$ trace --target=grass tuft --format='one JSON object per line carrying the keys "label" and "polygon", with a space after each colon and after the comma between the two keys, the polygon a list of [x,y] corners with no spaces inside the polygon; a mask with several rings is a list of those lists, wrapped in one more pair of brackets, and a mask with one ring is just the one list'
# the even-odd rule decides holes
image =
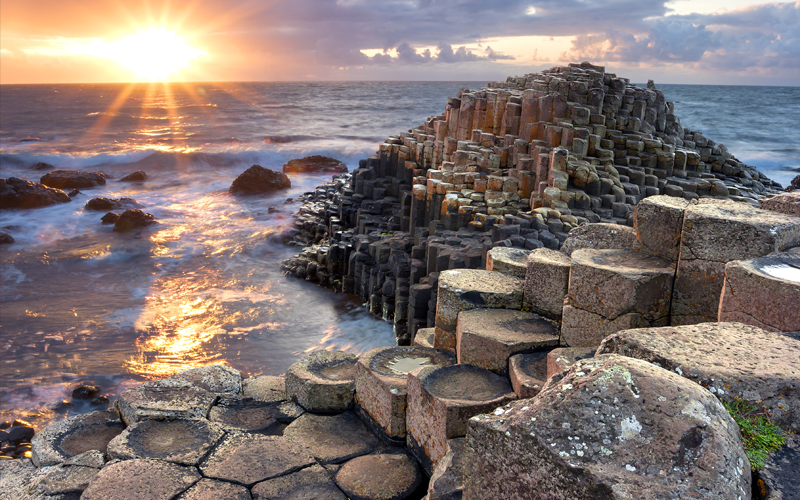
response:
{"label": "grass tuft", "polygon": [[737,397],[733,402],[723,402],[724,406],[738,425],[741,431],[744,448],[753,470],[759,469],[763,467],[769,454],[779,449],[786,442],[786,436],[779,427],[772,423],[769,417],[769,412],[764,408],[760,409]]}

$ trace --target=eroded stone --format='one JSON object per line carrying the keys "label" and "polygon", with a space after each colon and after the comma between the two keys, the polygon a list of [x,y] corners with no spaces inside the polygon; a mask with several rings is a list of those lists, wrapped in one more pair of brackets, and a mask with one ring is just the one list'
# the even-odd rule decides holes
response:
{"label": "eroded stone", "polygon": [[547,352],[536,352],[538,353],[517,354],[509,358],[509,377],[514,391],[518,397],[522,399],[529,398],[536,396],[544,386],[547,380]]}
{"label": "eroded stone", "polygon": [[356,356],[343,351],[332,352],[323,350],[319,350],[306,355],[290,367],[286,375],[286,393],[288,397],[309,411],[320,413],[332,413],[343,412],[352,406],[355,387],[355,370]]}
{"label": "eroded stone", "polygon": [[117,405],[122,419],[127,426],[144,420],[155,419],[167,420],[172,419],[183,419],[206,418],[211,408],[218,398],[215,394],[199,388],[187,382],[171,381],[166,383],[160,381],[148,382],[127,390],[122,393],[117,401]]}
{"label": "eroded stone", "polygon": [[334,479],[339,486],[351,500],[401,500],[407,498],[418,489],[422,481],[422,476],[413,459],[404,453],[381,453],[356,458],[344,464],[336,474]]}
{"label": "eroded stone", "polygon": [[637,250],[672,261],[677,261],[679,256],[680,240],[685,209],[690,205],[688,200],[671,196],[661,195],[646,198],[637,204],[634,211],[634,227],[637,245]]}
{"label": "eroded stone", "polygon": [[181,386],[187,383],[206,391],[214,393],[241,394],[242,390],[242,381],[240,372],[230,367],[223,365],[210,365],[187,370],[171,376],[161,381],[161,386],[167,387],[174,382],[176,386]]}
{"label": "eroded stone", "polygon": [[487,252],[486,261],[486,269],[489,271],[501,272],[521,279],[525,278],[527,266],[527,259],[530,251],[518,248],[510,247],[495,247]]}
{"label": "eroded stone", "polygon": [[277,432],[280,426],[277,417],[280,412],[280,402],[268,402],[236,396],[223,396],[214,407],[210,409],[209,419],[221,427],[227,432],[257,432],[267,434],[272,434]]}
{"label": "eroded stone", "polygon": [[547,357],[546,378],[548,379],[558,373],[568,369],[577,361],[588,358],[593,357],[596,351],[596,347],[576,347],[572,348],[561,348],[555,349],[547,353]]}
{"label": "eroded stone", "polygon": [[315,465],[294,473],[259,483],[252,488],[253,500],[313,500],[317,499],[334,500],[347,500],[347,497],[338,488],[327,471],[319,465]]}
{"label": "eroded stone", "polygon": [[169,500],[186,490],[202,478],[196,468],[182,466],[157,460],[143,459],[135,459],[114,463],[106,466],[97,474],[81,496],[81,500]]}
{"label": "eroded stone", "polygon": [[380,443],[376,437],[354,413],[347,412],[331,416],[306,414],[296,420],[285,429],[283,434],[286,438],[303,446],[321,464],[340,463],[355,457],[370,453],[376,449]]}
{"label": "eroded stone", "polygon": [[583,249],[620,249],[633,250],[636,242],[636,234],[634,230],[628,226],[606,223],[594,223],[580,226],[571,230],[560,251],[570,257],[576,250]]}
{"label": "eroded stone", "polygon": [[243,396],[262,401],[272,402],[277,401],[282,401],[287,399],[285,392],[285,377],[276,376],[263,375],[242,380],[242,392]]}
{"label": "eroded stone", "polygon": [[226,434],[218,426],[204,419],[195,420],[176,420],[164,421],[150,420],[140,422],[127,428],[107,445],[109,458],[124,460],[136,458],[147,458],[156,459],[183,465],[197,465],[206,454]]}
{"label": "eroded stone", "polygon": [[177,500],[251,500],[251,496],[248,490],[243,486],[232,483],[203,478],[180,496]]}
{"label": "eroded stone", "polygon": [[63,462],[74,456],[79,455],[91,450],[97,450],[105,454],[109,442],[124,430],[125,426],[120,420],[118,413],[114,410],[92,412],[87,414],[68,418],[50,424],[32,438],[32,461],[38,467],[53,465]]}

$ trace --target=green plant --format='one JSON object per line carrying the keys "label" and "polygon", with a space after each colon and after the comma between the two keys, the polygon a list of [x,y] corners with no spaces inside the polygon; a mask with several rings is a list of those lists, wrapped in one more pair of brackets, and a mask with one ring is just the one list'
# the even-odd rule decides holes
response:
{"label": "green plant", "polygon": [[779,427],[772,423],[769,417],[769,413],[765,408],[759,409],[740,398],[736,398],[731,402],[722,402],[725,407],[739,427],[741,432],[744,448],[747,456],[750,461],[752,469],[758,469],[763,467],[768,456],[772,452],[779,449],[786,442],[786,437]]}

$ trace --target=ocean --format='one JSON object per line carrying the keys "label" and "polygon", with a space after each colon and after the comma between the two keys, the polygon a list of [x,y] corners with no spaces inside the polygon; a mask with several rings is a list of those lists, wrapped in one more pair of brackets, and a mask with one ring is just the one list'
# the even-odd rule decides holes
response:
{"label": "ocean", "polygon": [[[290,226],[299,207],[298,196],[329,180],[326,175],[291,175],[292,188],[272,196],[236,198],[227,193],[233,179],[254,163],[277,171],[289,159],[318,154],[339,158],[352,170],[386,137],[419,125],[426,117],[443,113],[447,99],[463,88],[480,88],[484,82],[330,82],[326,83],[237,83],[58,85],[0,85],[0,176],[38,181],[45,172],[32,169],[33,163],[46,162],[57,168],[104,172],[109,178],[107,185],[85,190],[70,203],[38,209],[0,211],[0,231],[10,233],[17,242],[0,247],[0,420],[23,418],[40,428],[55,418],[91,410],[90,406],[63,403],[78,383],[95,383],[108,398],[141,381],[212,363],[225,363],[249,375],[283,373],[302,353],[317,349],[345,349],[355,353],[395,343],[391,325],[371,316],[357,300],[281,274],[279,263],[299,250],[281,245],[279,234]],[[733,154],[785,186],[800,170],[800,87],[761,87],[658,85],[675,104],[681,123],[728,147]],[[83,205],[93,197],[134,197],[160,224],[138,234],[118,234],[99,222],[103,213],[84,210]],[[149,176],[145,183],[119,183],[117,179],[140,168]]]}

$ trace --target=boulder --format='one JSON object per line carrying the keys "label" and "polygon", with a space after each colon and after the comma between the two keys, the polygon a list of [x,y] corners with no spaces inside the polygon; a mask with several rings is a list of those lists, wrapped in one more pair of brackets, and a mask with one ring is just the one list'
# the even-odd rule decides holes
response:
{"label": "boulder", "polygon": [[119,219],[120,215],[120,214],[112,212],[108,212],[101,218],[101,222],[104,224],[115,224],[118,219]]}
{"label": "boulder", "polygon": [[352,406],[355,387],[355,372],[356,356],[352,354],[342,351],[333,352],[324,350],[319,350],[308,354],[290,366],[287,372],[285,384],[287,396],[308,411],[319,413],[334,413],[343,412]]}
{"label": "boulder", "polygon": [[352,460],[343,465],[336,474],[334,480],[350,500],[402,500],[410,497],[422,485],[422,475],[412,458],[401,452],[394,453],[381,453],[359,457]]}
{"label": "boulder", "polygon": [[760,208],[763,209],[800,217],[800,191],[794,191],[792,192],[784,193],[768,198],[760,200]]}
{"label": "boulder", "polygon": [[56,167],[51,164],[44,162],[37,162],[31,166],[31,169],[36,170],[42,171],[54,169]]}
{"label": "boulder", "polygon": [[253,165],[235,179],[229,190],[231,194],[238,195],[251,195],[264,194],[291,187],[291,182],[285,174],[267,169],[259,165]]}
{"label": "boulder", "polygon": [[130,208],[140,208],[142,205],[131,198],[124,197],[119,199],[104,198],[94,198],[87,202],[84,208],[88,210],[106,211]]}
{"label": "boulder", "polygon": [[149,225],[157,223],[153,215],[144,212],[138,209],[127,209],[114,221],[114,232],[126,232],[138,228],[145,227]]}
{"label": "boulder", "polygon": [[666,369],[677,373],[706,388],[723,401],[732,401],[736,396],[768,408],[774,422],[785,430],[800,431],[800,342],[788,336],[766,331],[754,326],[737,323],[705,323],[696,325],[641,329],[622,331],[605,339],[598,349],[597,353],[615,353],[652,362]]}
{"label": "boulder", "polygon": [[17,208],[37,208],[71,201],[70,197],[60,189],[56,189],[47,187],[42,184],[12,177],[7,179],[0,179],[0,209]]}
{"label": "boulder", "polygon": [[123,431],[125,425],[120,421],[119,414],[114,410],[93,412],[68,418],[52,423],[34,435],[31,441],[31,459],[37,467],[43,467],[64,462],[72,457],[79,455],[91,450],[96,450],[105,453],[109,442]]}
{"label": "boulder", "polygon": [[344,163],[336,159],[319,155],[315,155],[299,159],[293,159],[283,165],[283,173],[348,173],[348,168]]}
{"label": "boulder", "polygon": [[119,181],[122,182],[139,182],[147,180],[147,175],[143,170],[138,170],[121,178]]}
{"label": "boulder", "polygon": [[571,261],[570,257],[558,251],[543,248],[530,251],[527,262],[527,267],[523,289],[523,307],[527,308],[534,312],[553,319],[561,319],[563,310],[563,302],[568,290]]}
{"label": "boulder", "polygon": [[575,228],[570,231],[560,250],[565,255],[571,256],[574,251],[581,249],[625,249],[632,250],[636,242],[636,234],[633,228],[621,225],[606,223],[595,223],[591,224],[586,224]]}
{"label": "boulder", "polygon": [[200,461],[216,444],[226,434],[219,426],[204,419],[186,420],[179,419],[166,421],[154,420],[148,420],[129,427],[109,442],[108,447],[108,455],[110,459],[127,460],[137,458],[149,458],[184,465],[191,465],[196,466]]}
{"label": "boulder", "polygon": [[333,481],[329,473],[321,465],[315,465],[288,475],[272,479],[259,483],[252,488],[253,500],[310,500],[314,499],[337,500],[347,500],[346,496],[342,493]]}
{"label": "boulder", "polygon": [[97,186],[106,184],[106,180],[104,174],[97,172],[86,172],[67,170],[55,170],[46,174],[40,178],[40,182],[45,185],[54,188],[62,189],[85,188],[91,188]]}
{"label": "boulder", "polygon": [[699,385],[645,361],[617,355],[604,355],[576,362],[570,370],[552,378],[536,398],[511,403],[489,415],[480,415],[470,419],[464,455],[464,498],[569,499],[573,500],[694,498],[721,499],[749,498],[751,489],[750,465],[741,443],[738,426],[715,396]]}
{"label": "boulder", "polygon": [[81,500],[140,500],[149,499],[168,500],[173,498],[185,491],[202,478],[195,467],[185,467],[157,460],[143,459],[136,459],[118,462],[106,466],[97,474],[81,496]]}
{"label": "boulder", "polygon": [[322,465],[342,463],[352,458],[370,453],[376,449],[380,443],[376,437],[354,413],[346,412],[336,415],[316,415],[307,413],[296,420],[285,429],[283,435],[288,439],[302,446]]}
{"label": "boulder", "polygon": [[15,239],[10,235],[4,232],[0,232],[0,244],[11,244],[15,242]]}

